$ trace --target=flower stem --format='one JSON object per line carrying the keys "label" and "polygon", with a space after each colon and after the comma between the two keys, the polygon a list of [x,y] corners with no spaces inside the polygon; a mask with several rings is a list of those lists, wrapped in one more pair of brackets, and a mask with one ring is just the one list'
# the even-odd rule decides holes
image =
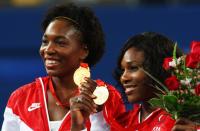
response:
{"label": "flower stem", "polygon": [[147,75],[155,81],[168,93],[169,91],[167,87],[163,84],[156,78],[149,73],[145,70],[143,69],[145,68],[140,67],[141,70]]}

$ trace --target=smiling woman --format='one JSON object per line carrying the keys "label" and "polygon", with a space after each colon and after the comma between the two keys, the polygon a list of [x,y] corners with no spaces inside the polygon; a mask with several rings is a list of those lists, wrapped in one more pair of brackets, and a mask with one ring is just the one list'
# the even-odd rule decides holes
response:
{"label": "smiling woman", "polygon": [[[110,129],[115,131],[122,130],[132,130],[132,131],[136,130],[159,131],[171,131],[173,127],[175,122],[168,113],[164,110],[160,108],[156,108],[151,106],[148,101],[152,98],[157,97],[156,93],[160,93],[160,89],[159,91],[158,88],[162,88],[159,84],[150,77],[146,72],[157,78],[159,81],[163,82],[170,74],[165,71],[162,67],[162,62],[165,57],[173,55],[174,42],[162,35],[157,33],[150,32],[146,32],[131,37],[125,44],[121,50],[118,60],[117,67],[115,71],[115,77],[117,81],[123,88],[128,99],[130,103],[134,104],[133,110],[122,114],[114,119],[111,123],[116,123],[110,125],[114,125]],[[177,48],[176,56],[181,56],[182,52]],[[115,117],[114,115],[109,117]]]}
{"label": "smiling woman", "polygon": [[[64,76],[67,74],[73,74],[75,69],[79,66],[80,60],[84,60],[87,56],[89,52],[87,48],[84,48],[85,45],[78,39],[81,33],[81,32],[77,30],[74,26],[72,26],[70,22],[61,17],[60,18],[56,18],[53,22],[50,23],[45,32],[43,36],[42,44],[40,50],[40,54],[42,57],[44,61],[47,73],[50,75],[55,75]],[[71,66],[75,68],[73,69],[69,68],[65,68],[68,66],[69,67]]]}
{"label": "smiling woman", "polygon": [[[90,68],[97,63],[103,55],[105,46],[103,30],[99,21],[91,9],[87,7],[77,6],[73,4],[68,4],[64,5],[59,5],[49,9],[42,23],[43,32],[42,43],[40,49],[41,58],[43,59],[45,68],[48,76],[38,78],[33,82],[23,86],[14,91],[10,97],[4,114],[4,120],[2,128],[2,131],[25,131],[34,130],[49,131],[47,130],[56,131],[63,131],[70,130],[71,126],[70,108],[69,101],[70,97],[76,96],[79,92],[78,88],[73,79],[73,75],[75,71],[79,66],[81,62],[87,62]],[[96,82],[89,78],[86,80],[92,84],[88,86],[96,86]],[[87,125],[87,129],[89,130],[91,126]]]}
{"label": "smiling woman", "polygon": [[[111,130],[114,131],[139,131],[188,131],[199,130],[196,123],[189,120],[185,119],[174,120],[169,113],[165,110],[161,108],[152,106],[149,101],[151,98],[155,98],[159,96],[162,90],[164,83],[165,79],[172,75],[163,68],[162,69],[163,61],[166,57],[171,57],[174,55],[178,57],[182,55],[182,51],[177,47],[174,53],[174,45],[176,44],[165,36],[158,33],[150,32],[145,32],[131,37],[125,44],[121,50],[120,54],[118,58],[117,65],[115,72],[115,77],[120,86],[123,87],[125,93],[127,97],[129,102],[133,104],[133,109],[127,112],[121,114],[117,116],[118,117],[109,115],[106,117],[110,119],[109,123],[111,126]],[[171,84],[176,84],[175,82]],[[113,111],[115,108],[113,106]]]}

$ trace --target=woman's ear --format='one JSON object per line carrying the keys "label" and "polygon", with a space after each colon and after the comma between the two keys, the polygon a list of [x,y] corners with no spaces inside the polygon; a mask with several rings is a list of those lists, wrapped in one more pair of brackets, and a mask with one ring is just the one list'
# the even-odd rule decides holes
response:
{"label": "woman's ear", "polygon": [[86,59],[89,54],[89,51],[87,47],[84,47],[80,55],[80,59],[82,60]]}

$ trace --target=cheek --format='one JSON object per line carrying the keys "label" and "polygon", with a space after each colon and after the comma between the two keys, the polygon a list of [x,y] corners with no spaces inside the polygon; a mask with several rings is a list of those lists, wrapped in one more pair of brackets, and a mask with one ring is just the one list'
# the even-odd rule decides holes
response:
{"label": "cheek", "polygon": [[145,95],[148,94],[148,88],[147,88],[145,83],[141,82],[138,87],[140,87],[138,89],[138,93],[143,97],[147,96]]}
{"label": "cheek", "polygon": [[142,97],[146,97],[146,95],[148,95],[150,93],[148,83],[149,82],[147,76],[143,73],[139,73],[136,77],[135,75],[135,80],[138,86],[138,92]]}
{"label": "cheek", "polygon": [[142,71],[138,71],[132,74],[132,76],[133,81],[134,81],[137,83],[135,84],[142,85],[146,83],[146,76]]}
{"label": "cheek", "polygon": [[76,60],[81,60],[85,58],[85,56],[82,51],[83,50],[78,49],[77,50],[73,50],[70,54],[69,52],[70,57],[71,57]]}
{"label": "cheek", "polygon": [[142,80],[139,86],[139,91],[141,95],[141,97],[145,100],[147,100],[153,96],[154,96],[154,90],[152,86],[150,86],[150,84],[148,80],[146,79],[148,78],[144,78],[143,81]]}
{"label": "cheek", "polygon": [[39,52],[40,55],[43,59],[44,55],[44,48],[42,47],[40,47]]}
{"label": "cheek", "polygon": [[80,63],[80,56],[78,51],[74,51],[76,52],[73,51],[71,52],[61,52],[63,53],[60,52],[59,56],[62,57],[63,57],[64,62],[68,63],[66,64],[72,63],[70,64],[74,63],[72,64],[79,63]]}

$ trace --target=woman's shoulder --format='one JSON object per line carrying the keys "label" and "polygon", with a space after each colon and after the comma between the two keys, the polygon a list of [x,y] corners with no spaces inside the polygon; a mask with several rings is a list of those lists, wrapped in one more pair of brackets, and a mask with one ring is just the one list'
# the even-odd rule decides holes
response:
{"label": "woman's shoulder", "polygon": [[[39,81],[40,81],[39,78],[36,78],[35,80],[31,82],[21,86],[12,92],[9,99],[8,104],[13,102],[14,100],[14,102],[26,99],[26,97],[32,95],[37,94],[37,91],[38,93],[40,89],[41,91],[41,85]],[[44,81],[47,81],[48,79],[48,77],[42,77],[40,78]]]}
{"label": "woman's shoulder", "polygon": [[31,82],[21,86],[15,90],[12,94],[17,95],[27,94],[25,93],[27,92],[31,92],[29,91],[37,90],[39,86],[40,85],[41,85],[39,81],[41,81],[38,79],[44,80],[42,81],[47,81],[48,77],[39,77],[41,78],[36,78],[35,80]]}

